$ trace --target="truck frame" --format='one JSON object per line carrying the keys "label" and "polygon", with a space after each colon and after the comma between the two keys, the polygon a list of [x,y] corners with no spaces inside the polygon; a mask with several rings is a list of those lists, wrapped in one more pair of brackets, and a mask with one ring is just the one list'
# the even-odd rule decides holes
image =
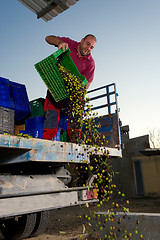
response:
{"label": "truck frame", "polygon": [[[88,145],[32,138],[28,138],[4,134],[0,134],[0,221],[1,231],[6,239],[22,239],[35,236],[41,234],[47,226],[49,219],[49,211],[52,209],[85,204],[91,202],[98,202],[98,198],[93,196],[89,198],[88,192],[93,190],[90,183],[90,191],[87,186],[70,187],[69,184],[71,182],[72,176],[66,167],[69,165],[73,166],[78,164],[83,164],[90,161],[91,155],[101,154],[102,155],[107,153],[111,157],[122,157],[120,131],[120,123],[118,115],[117,95],[116,91],[115,84],[111,84],[97,89],[97,91],[102,89],[106,90],[106,92],[90,99],[91,101],[101,98],[107,99],[106,103],[97,107],[97,109],[107,107],[108,111],[108,114],[101,118],[102,131],[110,140],[114,140],[111,145],[99,147],[98,153],[95,147]],[[111,114],[111,106],[115,104],[115,112]],[[111,96],[116,98],[111,102]],[[110,87],[115,89],[109,90]],[[90,175],[87,179],[91,179]],[[92,110],[96,109],[94,106]],[[87,92],[92,93],[93,91]]]}

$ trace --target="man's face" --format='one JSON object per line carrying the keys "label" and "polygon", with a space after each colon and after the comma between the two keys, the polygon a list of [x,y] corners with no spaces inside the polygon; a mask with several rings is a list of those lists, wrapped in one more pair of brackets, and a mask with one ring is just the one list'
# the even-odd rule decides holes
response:
{"label": "man's face", "polygon": [[82,56],[86,56],[91,53],[91,52],[94,48],[96,44],[96,41],[94,37],[90,36],[88,36],[84,41],[84,38],[82,39],[80,44],[79,47],[79,51],[81,55]]}

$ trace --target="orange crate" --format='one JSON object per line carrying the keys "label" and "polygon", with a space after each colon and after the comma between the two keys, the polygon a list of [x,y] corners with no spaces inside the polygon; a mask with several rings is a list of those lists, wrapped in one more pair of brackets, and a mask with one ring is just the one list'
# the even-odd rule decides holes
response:
{"label": "orange crate", "polygon": [[25,124],[21,124],[23,125],[15,125],[14,128],[14,135],[20,134],[18,133],[22,130],[25,130]]}

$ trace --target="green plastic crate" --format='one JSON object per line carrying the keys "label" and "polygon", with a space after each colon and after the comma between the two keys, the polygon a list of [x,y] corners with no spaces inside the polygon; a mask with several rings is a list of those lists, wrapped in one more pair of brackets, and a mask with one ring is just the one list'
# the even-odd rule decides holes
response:
{"label": "green plastic crate", "polygon": [[69,142],[70,141],[69,137],[67,133],[67,131],[64,131],[60,136],[60,141],[65,142]]}
{"label": "green plastic crate", "polygon": [[39,116],[43,116],[45,115],[44,106],[45,99],[43,98],[40,98],[33,100],[28,103],[30,103],[31,113],[30,118]]}
{"label": "green plastic crate", "polygon": [[62,49],[59,49],[59,50],[49,56],[43,60],[38,63],[34,64],[37,71],[51,93],[56,102],[57,102],[64,99],[69,97],[69,95],[67,92],[65,84],[63,80],[56,64],[59,62],[62,66],[69,70],[72,74],[80,78],[82,82],[82,85],[85,86],[87,82],[86,78],[82,75],[79,72],[70,55],[71,52],[70,49],[66,49],[64,53]]}

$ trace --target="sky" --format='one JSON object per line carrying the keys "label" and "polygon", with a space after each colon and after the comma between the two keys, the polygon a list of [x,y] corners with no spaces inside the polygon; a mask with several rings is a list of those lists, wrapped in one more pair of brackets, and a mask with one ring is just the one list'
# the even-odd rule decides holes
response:
{"label": "sky", "polygon": [[138,137],[147,134],[154,129],[157,131],[160,129],[160,109],[159,111],[160,98],[160,0],[80,0],[74,5],[50,21],[46,22],[41,19],[37,19],[36,15],[17,0],[0,0],[0,7],[1,11],[0,18],[0,54],[1,58],[0,67],[0,76],[8,79],[11,81],[23,84],[26,86],[28,97],[30,101],[41,97],[45,98],[47,89],[44,83],[35,69],[34,65],[57,50],[57,48],[46,43],[44,38],[48,35],[64,36],[79,41],[88,33],[94,34],[97,38],[97,44],[92,53],[96,66],[94,81],[90,86],[89,90],[110,84],[115,82],[118,95],[118,106],[120,110],[119,115],[122,125],[129,125],[129,134],[130,138]]}

